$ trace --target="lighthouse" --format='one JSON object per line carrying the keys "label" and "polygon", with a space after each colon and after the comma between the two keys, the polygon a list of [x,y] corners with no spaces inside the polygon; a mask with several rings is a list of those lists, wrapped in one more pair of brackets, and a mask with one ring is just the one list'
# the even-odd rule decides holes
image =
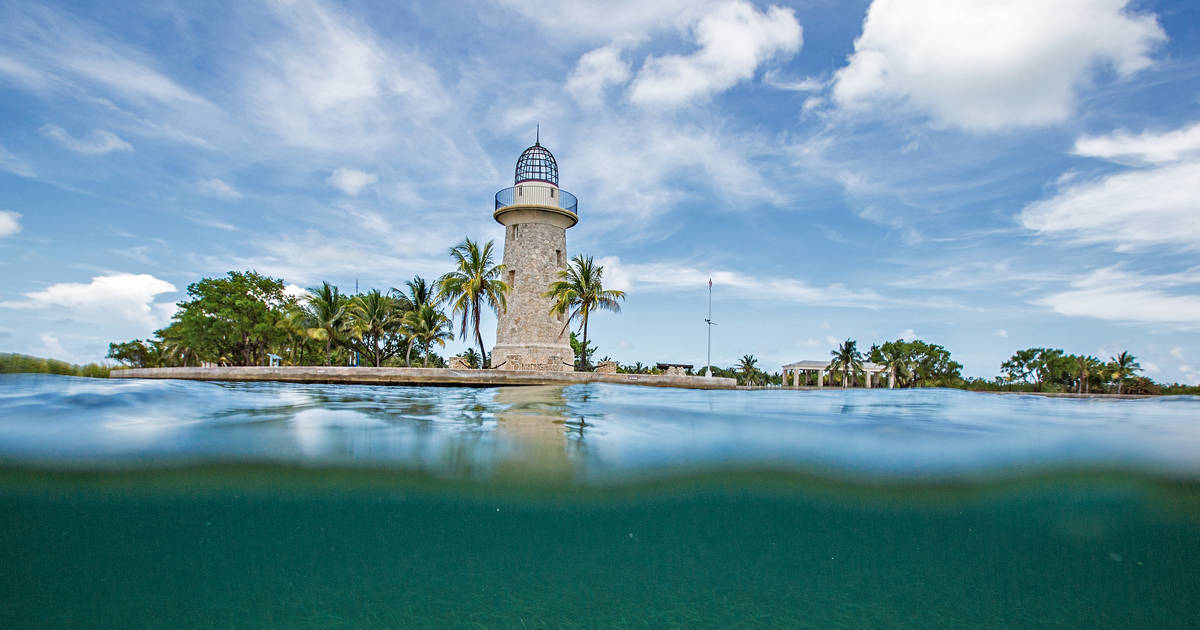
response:
{"label": "lighthouse", "polygon": [[517,161],[513,186],[499,191],[495,197],[494,219],[506,227],[503,260],[505,270],[503,279],[510,288],[503,311],[499,314],[495,347],[490,358],[491,368],[548,371],[573,371],[574,353],[570,345],[566,315],[551,315],[554,299],[543,296],[567,264],[566,230],[578,222],[576,196],[560,189],[558,165],[550,151],[541,145],[539,137],[533,145],[524,150]]}

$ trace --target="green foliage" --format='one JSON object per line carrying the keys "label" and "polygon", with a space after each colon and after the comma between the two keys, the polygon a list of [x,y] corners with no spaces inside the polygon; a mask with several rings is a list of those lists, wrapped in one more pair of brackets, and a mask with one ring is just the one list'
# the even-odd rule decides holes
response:
{"label": "green foliage", "polygon": [[482,364],[482,359],[479,353],[473,348],[469,348],[457,356],[463,359],[470,368],[475,369],[481,368]]}
{"label": "green foliage", "polygon": [[383,294],[377,289],[351,298],[348,303],[344,342],[346,346],[366,357],[371,365],[379,367],[387,360],[398,354],[407,345],[403,338],[404,318],[408,312],[407,308],[410,303],[406,298]]}
{"label": "green foliage", "polygon": [[8,353],[0,353],[0,373],[21,373],[52,374],[99,378],[105,378],[109,377],[110,367],[94,363],[83,365],[74,365],[60,360],[41,358],[22,354]]}
{"label": "green foliage", "polygon": [[[583,343],[573,330],[569,335],[569,340],[575,359],[575,367],[579,370],[585,370],[588,361],[587,357],[592,356],[596,350],[596,345],[589,340],[587,343],[586,354]],[[641,373],[649,373],[647,372],[638,372]]]}
{"label": "green foliage", "polygon": [[[1066,354],[1061,349],[1045,348],[1029,348],[1017,351],[1001,365],[1002,375],[996,379],[995,385],[986,385],[978,380],[971,383],[971,388],[1000,389],[1022,391],[1091,393],[1093,389],[1100,390],[1107,389],[1116,393],[1122,393],[1128,380],[1141,369],[1134,356],[1124,351],[1105,364],[1094,356]],[[1156,383],[1153,388],[1146,383],[1153,383],[1147,379],[1135,385],[1142,390],[1161,389]]]}
{"label": "green foliage", "polygon": [[842,387],[848,387],[850,374],[854,374],[856,379],[863,369],[861,352],[857,350],[857,341],[848,339],[830,353],[832,358],[827,369],[834,373],[841,371],[842,375]]}
{"label": "green foliage", "polygon": [[899,339],[871,347],[867,357],[867,361],[886,366],[889,371],[889,381],[894,383],[896,387],[959,387],[962,381],[961,372],[962,366],[951,359],[951,353],[940,345],[928,343],[918,339],[910,341]]}
{"label": "green foliage", "polygon": [[487,358],[480,330],[481,311],[485,306],[498,313],[504,310],[509,286],[501,280],[504,269],[503,264],[493,264],[494,244],[492,240],[481,246],[467,237],[463,242],[451,249],[450,254],[456,268],[440,277],[437,283],[437,301],[449,303],[452,317],[461,317],[460,336],[465,338],[469,329],[473,329],[476,341],[486,366]]}
{"label": "green foliage", "polygon": [[555,303],[549,312],[554,315],[567,315],[564,330],[568,328],[571,321],[579,320],[583,340],[581,348],[582,352],[576,351],[577,361],[583,370],[590,370],[591,349],[588,344],[588,326],[590,313],[595,310],[621,311],[619,301],[624,300],[624,292],[617,290],[603,289],[603,266],[594,264],[592,256],[577,255],[564,270],[558,272],[558,280],[551,283],[544,296],[554,298]]}
{"label": "green foliage", "polygon": [[279,326],[294,300],[285,295],[283,281],[252,272],[231,272],[222,278],[206,278],[189,286],[187,292],[190,299],[179,303],[172,325],[156,333],[169,348],[170,364],[205,361],[229,365],[260,365],[265,363],[267,352],[285,340],[284,330]]}

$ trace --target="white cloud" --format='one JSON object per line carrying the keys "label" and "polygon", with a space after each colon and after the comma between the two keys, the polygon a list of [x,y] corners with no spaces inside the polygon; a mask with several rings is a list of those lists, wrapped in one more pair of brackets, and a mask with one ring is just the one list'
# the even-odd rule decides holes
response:
{"label": "white cloud", "polygon": [[801,48],[802,30],[792,10],[774,6],[761,13],[747,2],[737,1],[722,4],[700,19],[692,30],[700,49],[688,55],[668,55],[648,58],[630,88],[630,100],[636,104],[646,106],[675,107],[707,98],[753,76],[758,67],[774,58],[791,56]]}
{"label": "white cloud", "polygon": [[523,0],[500,0],[500,3],[540,25],[548,36],[601,41],[620,36],[645,34],[655,30],[675,28],[690,22],[697,13],[705,11],[709,5],[713,4],[712,0],[657,0],[650,2],[643,0],[607,0],[601,3],[590,0],[559,0],[552,5],[533,3]]}
{"label": "white cloud", "polygon": [[113,133],[102,129],[96,129],[88,136],[84,138],[75,138],[62,128],[55,125],[47,124],[39,130],[43,135],[56,141],[64,147],[71,151],[87,155],[99,155],[117,151],[133,151],[133,146]]}
{"label": "white cloud", "polygon": [[338,168],[326,179],[327,183],[342,191],[345,195],[357,196],[364,188],[377,182],[378,175],[350,168]]}
{"label": "white cloud", "polygon": [[997,329],[994,334],[996,336],[1002,338],[1008,338],[1008,331],[1005,329]]}
{"label": "white cloud", "polygon": [[239,199],[243,196],[238,190],[229,184],[217,178],[213,178],[199,182],[199,189],[205,194],[212,196],[229,199]]}
{"label": "white cloud", "polygon": [[23,301],[0,303],[0,308],[65,310],[73,314],[98,317],[105,320],[117,317],[138,325],[155,327],[164,323],[171,313],[172,307],[171,303],[155,303],[156,296],[178,290],[174,285],[148,274],[115,273],[96,277],[87,283],[60,283],[52,285],[43,290],[25,294]]}
{"label": "white cloud", "polygon": [[383,44],[368,25],[337,8],[313,0],[301,0],[271,5],[280,28],[272,29],[276,36],[263,38],[255,59],[243,77],[242,91],[250,118],[284,144],[295,147],[359,155],[386,149],[394,151],[407,140],[414,144],[421,140],[405,126],[413,122],[424,132],[430,118],[446,110],[454,101],[444,90],[438,73],[416,55]]}
{"label": "white cloud", "polygon": [[900,339],[911,341],[917,339],[917,335],[913,328],[907,328],[900,333],[899,336]]}
{"label": "white cloud", "polygon": [[155,68],[151,57],[105,35],[92,25],[70,14],[57,12],[42,5],[31,4],[18,11],[6,13],[6,39],[0,42],[0,54],[23,61],[19,66],[13,63],[0,64],[0,71],[19,78],[24,84],[37,88],[53,85],[71,91],[79,80],[105,91],[115,97],[144,103],[148,101],[171,105],[208,106],[205,100],[184,88]]}
{"label": "white cloud", "polygon": [[0,211],[0,238],[10,236],[21,231],[22,227],[20,221],[23,216],[19,213],[11,211]]}
{"label": "white cloud", "polygon": [[769,70],[763,74],[763,82],[770,86],[782,90],[789,91],[808,92],[823,90],[829,82],[825,80],[812,77],[807,77],[799,79],[787,79],[779,77],[777,70]]}
{"label": "white cloud", "polygon": [[1077,243],[1113,245],[1117,251],[1136,251],[1161,245],[1193,250],[1200,248],[1200,215],[1195,201],[1200,198],[1200,161],[1170,164],[1147,170],[1127,171],[1084,182],[1071,184],[1052,197],[1026,206],[1018,216],[1019,223],[1026,228],[1045,235],[1060,237]]}
{"label": "white cloud", "polygon": [[1173,357],[1180,360],[1185,360],[1182,347],[1177,346],[1169,349],[1169,354]]}
{"label": "white cloud", "polygon": [[627,81],[630,75],[630,64],[622,56],[622,44],[615,43],[590,51],[582,55],[566,81],[566,89],[577,102],[588,107],[597,107],[603,103],[605,89],[612,85],[622,84]]}
{"label": "white cloud", "polygon": [[1145,164],[1159,164],[1178,161],[1184,158],[1197,156],[1200,152],[1200,123],[1194,123],[1190,126],[1176,130],[1157,133],[1145,131],[1137,135],[1133,135],[1123,129],[1106,136],[1087,136],[1078,138],[1074,146],[1073,153],[1080,156],[1101,158],[1120,163]]}
{"label": "white cloud", "polygon": [[1189,329],[1200,324],[1200,269],[1192,269],[1181,273],[1156,275],[1132,273],[1115,266],[1097,270],[1072,283],[1069,289],[1048,295],[1034,302],[1063,315],[1086,317],[1115,321],[1167,324],[1178,324]]}
{"label": "white cloud", "polygon": [[1126,7],[1129,0],[983,0],[948,3],[938,0],[875,0],[869,9],[848,64],[836,73],[833,95],[838,104],[853,111],[891,102],[903,102],[931,116],[937,124],[979,131],[1050,124],[1065,120],[1072,113],[1077,90],[1088,83],[1097,69],[1109,66],[1122,78],[1151,65],[1150,51],[1167,38],[1153,15],[1131,13]]}

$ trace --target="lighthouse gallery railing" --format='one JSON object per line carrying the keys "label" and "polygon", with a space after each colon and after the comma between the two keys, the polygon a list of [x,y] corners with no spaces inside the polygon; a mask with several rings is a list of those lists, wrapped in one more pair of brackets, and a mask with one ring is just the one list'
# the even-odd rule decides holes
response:
{"label": "lighthouse gallery railing", "polygon": [[[543,199],[537,203],[541,205],[547,202],[573,214],[578,215],[578,202],[576,196],[566,191],[559,189],[554,189],[554,193],[553,197]],[[515,205],[515,194],[516,186],[501,190],[495,194],[495,209]]]}

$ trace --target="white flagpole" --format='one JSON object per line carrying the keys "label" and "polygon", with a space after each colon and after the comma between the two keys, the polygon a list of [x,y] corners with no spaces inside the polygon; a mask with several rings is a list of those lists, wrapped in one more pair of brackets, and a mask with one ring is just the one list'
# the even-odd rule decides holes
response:
{"label": "white flagpole", "polygon": [[708,285],[708,315],[705,320],[707,327],[707,352],[705,377],[711,377],[711,328],[714,324],[711,317],[712,291],[712,281],[710,277]]}

